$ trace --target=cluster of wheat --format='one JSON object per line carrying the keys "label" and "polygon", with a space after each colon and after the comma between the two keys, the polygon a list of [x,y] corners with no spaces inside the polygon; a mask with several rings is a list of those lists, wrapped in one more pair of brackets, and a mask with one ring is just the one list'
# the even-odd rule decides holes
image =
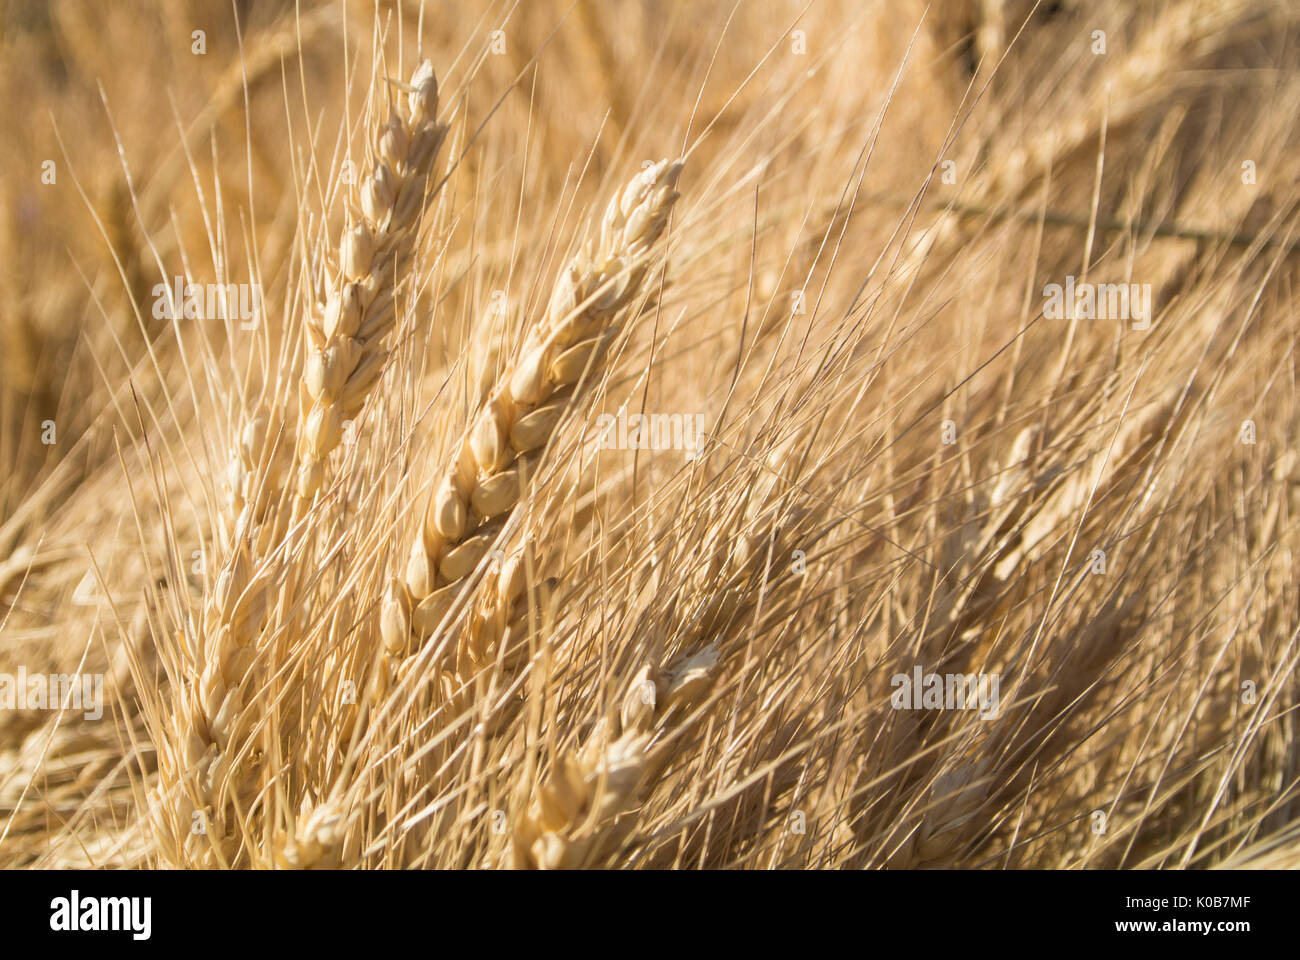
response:
{"label": "cluster of wheat", "polygon": [[[715,5],[482,3],[452,24],[426,4],[269,4],[248,23],[220,2],[189,13],[143,0],[130,17],[74,1],[3,24],[0,98],[13,103],[28,76],[68,75],[40,89],[55,127],[1,144],[0,331],[8,348],[0,399],[0,453],[15,465],[0,483],[0,698],[10,674],[103,676],[103,717],[70,702],[0,710],[0,865],[334,868],[1089,867],[1280,866],[1300,862],[1294,707],[1300,702],[1295,330],[1300,58],[1285,39],[1300,17],[1283,1],[857,3]],[[111,55],[152,33],[182,89],[167,110],[146,67],[114,71]],[[175,302],[189,284],[258,287],[251,316]],[[1101,290],[1089,310],[1045,311],[1046,284]],[[148,124],[168,114],[167,151]]]}

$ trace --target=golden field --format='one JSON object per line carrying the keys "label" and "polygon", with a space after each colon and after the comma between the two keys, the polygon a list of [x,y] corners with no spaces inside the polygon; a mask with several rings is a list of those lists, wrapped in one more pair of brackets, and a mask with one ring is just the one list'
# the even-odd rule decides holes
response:
{"label": "golden field", "polygon": [[1285,0],[769,2],[272,2],[0,2],[0,690],[0,866],[248,868],[1187,868],[1299,866],[1297,487],[1296,235],[1300,222],[1300,10]]}

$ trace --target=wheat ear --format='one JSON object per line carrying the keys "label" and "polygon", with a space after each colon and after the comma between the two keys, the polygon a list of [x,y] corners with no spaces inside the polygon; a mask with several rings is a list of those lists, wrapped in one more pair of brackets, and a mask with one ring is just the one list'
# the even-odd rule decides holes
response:
{"label": "wheat ear", "polygon": [[355,416],[380,375],[387,352],[384,341],[396,323],[395,288],[412,254],[422,215],[433,195],[426,183],[448,128],[437,121],[438,87],[431,64],[424,60],[412,75],[405,111],[393,110],[376,137],[370,171],[360,187],[360,211],[353,211],[339,246],[337,268],[326,302],[307,322],[310,344],[300,387],[301,423],[299,434],[298,493],[305,498],[313,497],[323,483],[326,460],[341,441],[345,422]]}
{"label": "wheat ear", "polygon": [[[544,319],[530,330],[518,363],[501,379],[463,437],[428,504],[421,530],[412,547],[404,584],[394,582],[385,599],[380,627],[389,653],[396,656],[408,650],[412,636],[429,637],[495,539],[508,513],[518,504],[528,471],[572,403],[585,373],[598,368],[606,346],[617,331],[619,313],[640,294],[651,263],[650,251],[663,233],[677,195],[675,188],[682,162],[662,160],[645,168],[609,203],[598,231],[564,269],[554,288]],[[500,577],[502,606],[508,610],[522,590],[522,576]]]}
{"label": "wheat ear", "polygon": [[609,722],[602,720],[580,752],[561,754],[513,832],[507,865],[517,869],[570,869],[597,865],[615,851],[632,824],[628,815],[643,785],[658,776],[681,741],[680,737],[662,738],[664,731],[681,725],[708,696],[716,679],[719,656],[717,646],[712,645],[661,673],[654,664],[646,664],[633,679],[622,700],[617,722],[622,728],[619,737],[611,739]]}
{"label": "wheat ear", "polygon": [[[255,567],[245,543],[235,547],[203,612],[196,667],[197,677],[176,691],[173,737],[159,745],[160,778],[156,788],[154,823],[160,839],[182,837],[188,860],[177,859],[180,866],[189,863],[229,865],[235,851],[229,830],[231,801],[248,802],[252,771],[249,757],[242,758],[254,721],[246,712],[257,632],[265,613],[267,571]],[[177,823],[168,822],[165,810],[178,809]],[[204,829],[196,833],[191,828],[200,821]]]}
{"label": "wheat ear", "polygon": [[969,841],[967,826],[976,818],[989,796],[992,760],[988,757],[955,761],[936,777],[929,789],[931,802],[908,845],[892,866],[936,867],[948,864],[964,842]]}

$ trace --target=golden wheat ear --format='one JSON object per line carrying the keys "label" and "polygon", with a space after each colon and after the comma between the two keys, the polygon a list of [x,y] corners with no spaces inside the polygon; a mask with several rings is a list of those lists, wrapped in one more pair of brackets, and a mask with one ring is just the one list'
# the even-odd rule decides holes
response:
{"label": "golden wheat ear", "polygon": [[396,290],[413,253],[422,217],[438,190],[429,186],[429,178],[449,128],[436,120],[439,88],[430,62],[424,61],[413,74],[404,107],[392,111],[374,141],[371,168],[360,189],[360,210],[353,210],[339,246],[336,271],[326,302],[306,323],[310,341],[300,389],[301,413],[297,487],[299,495],[307,500],[316,494],[324,480],[327,458],[341,442],[345,422],[356,416],[380,375],[387,355],[386,340],[396,323]]}
{"label": "golden wheat ear", "polygon": [[[639,795],[655,780],[684,744],[684,738],[655,736],[691,724],[691,711],[706,701],[720,673],[718,649],[712,645],[662,671],[651,662],[635,675],[623,697],[617,721],[601,720],[580,751],[561,753],[546,780],[538,784],[526,811],[517,821],[504,864],[513,869],[566,869],[612,865],[609,861],[633,824],[629,816]],[[622,727],[618,737],[613,736],[613,727]]]}
{"label": "golden wheat ear", "polygon": [[619,328],[622,312],[644,294],[643,286],[652,262],[651,252],[663,234],[676,199],[682,161],[662,160],[647,166],[610,200],[595,234],[561,272],[542,320],[529,330],[518,362],[501,377],[450,460],[429,502],[420,534],[412,546],[404,583],[390,588],[381,620],[385,645],[394,656],[409,650],[411,639],[430,636],[490,547],[505,520],[519,502],[527,475],[565,414],[601,371],[605,349]]}

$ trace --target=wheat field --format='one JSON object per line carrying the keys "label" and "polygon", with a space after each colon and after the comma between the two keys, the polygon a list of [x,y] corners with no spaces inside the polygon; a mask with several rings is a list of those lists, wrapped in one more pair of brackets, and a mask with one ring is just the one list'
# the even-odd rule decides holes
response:
{"label": "wheat field", "polygon": [[1300,207],[1300,9],[1286,0],[923,0],[139,1],[0,1],[0,663],[0,867],[480,869],[1194,868],[1300,866],[1297,732],[1300,514],[1296,360]]}

